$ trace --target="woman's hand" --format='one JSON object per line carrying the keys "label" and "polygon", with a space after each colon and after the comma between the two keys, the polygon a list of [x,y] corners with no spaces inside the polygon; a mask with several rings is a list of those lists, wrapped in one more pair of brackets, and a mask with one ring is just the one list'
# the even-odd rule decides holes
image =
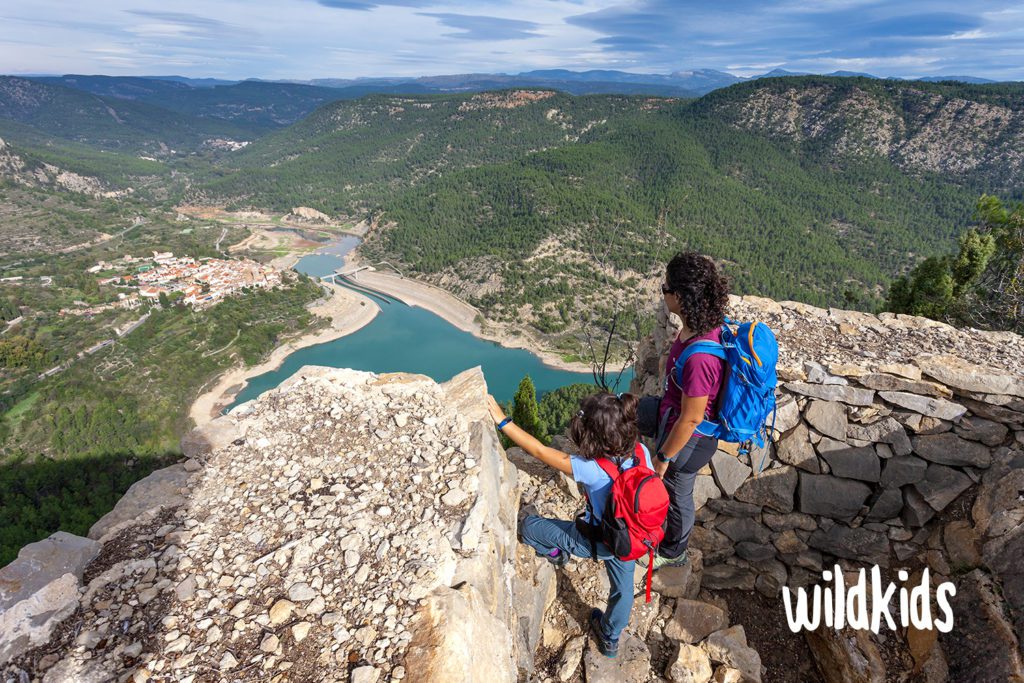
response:
{"label": "woman's hand", "polygon": [[666,473],[669,466],[669,462],[661,462],[656,460],[654,464],[654,471],[660,478],[664,479]]}
{"label": "woman's hand", "polygon": [[487,406],[490,414],[495,424],[499,424],[506,417],[503,410],[492,395],[487,395]]}

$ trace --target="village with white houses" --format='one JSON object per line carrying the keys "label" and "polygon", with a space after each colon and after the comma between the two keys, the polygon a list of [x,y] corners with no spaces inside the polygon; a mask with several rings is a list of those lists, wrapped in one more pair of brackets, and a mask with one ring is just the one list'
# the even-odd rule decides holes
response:
{"label": "village with white houses", "polygon": [[171,252],[154,252],[152,257],[134,257],[127,255],[113,262],[101,261],[86,270],[91,274],[116,273],[99,280],[99,285],[111,285],[126,290],[119,293],[117,302],[93,306],[61,309],[60,315],[89,315],[114,308],[129,309],[139,308],[146,300],[155,301],[163,294],[167,296],[180,292],[184,303],[199,309],[208,308],[232,293],[247,287],[269,288],[281,284],[281,272],[274,268],[248,259],[232,259],[177,257]]}

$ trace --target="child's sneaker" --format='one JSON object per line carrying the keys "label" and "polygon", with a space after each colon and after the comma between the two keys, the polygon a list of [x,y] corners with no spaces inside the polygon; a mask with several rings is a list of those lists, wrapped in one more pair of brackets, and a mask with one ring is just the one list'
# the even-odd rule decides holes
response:
{"label": "child's sneaker", "polygon": [[590,626],[598,644],[598,648],[602,655],[609,658],[615,658],[617,655],[619,642],[616,640],[611,640],[605,637],[602,631],[601,624],[603,613],[600,609],[592,609],[590,620]]}
{"label": "child's sneaker", "polygon": [[568,552],[560,549],[556,549],[543,557],[557,568],[563,567],[568,563],[571,556]]}

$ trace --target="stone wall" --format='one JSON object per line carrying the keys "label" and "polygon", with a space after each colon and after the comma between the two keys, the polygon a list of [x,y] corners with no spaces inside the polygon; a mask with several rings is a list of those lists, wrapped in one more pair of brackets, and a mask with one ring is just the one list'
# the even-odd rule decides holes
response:
{"label": "stone wall", "polygon": [[[766,452],[738,453],[735,445],[723,443],[696,483],[697,524],[690,545],[703,551],[705,588],[756,590],[772,598],[785,586],[792,588],[821,582],[821,572],[837,563],[846,570],[873,564],[887,569],[929,567],[935,582],[953,580],[994,603],[984,633],[1001,633],[987,662],[962,663],[959,680],[983,680],[975,666],[991,667],[994,657],[1009,675],[1020,675],[1019,641],[1024,633],[1024,600],[1020,559],[1024,543],[1024,377],[1020,373],[1024,341],[1014,334],[959,330],[924,319],[819,309],[796,303],[733,297],[730,315],[737,320],[763,320],[777,332],[780,342],[778,406],[773,443]],[[664,358],[676,330],[664,314],[655,334],[643,344],[634,392],[657,394],[664,378]],[[1012,621],[997,625],[1003,609]],[[964,617],[975,608],[960,602]],[[983,588],[989,579],[1000,589]]]}
{"label": "stone wall", "polygon": [[517,550],[518,475],[498,443],[485,407],[486,385],[479,369],[467,371],[442,386],[423,376],[305,367],[276,389],[191,434],[182,443],[189,460],[138,483],[85,540],[64,534],[25,549],[17,561],[0,571],[4,626],[0,639],[2,680],[88,681],[169,679],[192,680],[512,681],[531,670],[544,614],[555,594],[551,566]]}

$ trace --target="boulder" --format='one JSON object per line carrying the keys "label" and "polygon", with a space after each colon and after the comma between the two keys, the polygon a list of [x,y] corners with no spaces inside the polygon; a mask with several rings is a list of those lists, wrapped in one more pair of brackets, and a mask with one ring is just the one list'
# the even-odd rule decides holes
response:
{"label": "boulder", "polygon": [[778,399],[774,426],[775,430],[781,433],[788,432],[799,424],[801,415],[796,399],[791,396]]}
{"label": "boulder", "polygon": [[750,518],[728,517],[716,525],[716,529],[736,543],[747,541],[762,544],[770,543],[771,533],[765,526]]}
{"label": "boulder", "polygon": [[817,475],[800,473],[799,500],[799,510],[805,514],[825,516],[841,520],[851,520],[858,514],[871,492],[871,488],[862,482],[825,475]]}
{"label": "boulder", "polygon": [[817,447],[819,452],[828,464],[834,476],[871,482],[878,482],[880,478],[880,460],[873,447],[853,447],[843,442],[823,437]]}
{"label": "boulder", "polygon": [[666,678],[675,683],[707,683],[711,680],[713,673],[708,654],[701,648],[684,643],[680,644],[677,654],[670,662],[665,672]]}
{"label": "boulder", "polygon": [[587,636],[580,635],[570,640],[563,649],[556,672],[559,680],[564,682],[572,679],[580,665],[584,650],[587,644]]}
{"label": "boulder", "polygon": [[1018,634],[1024,633],[1024,567],[1021,562],[1021,557],[1024,557],[1024,526],[1018,526],[1015,530],[999,538],[991,540],[985,544],[982,555],[983,561],[998,580],[1011,618]]}
{"label": "boulder", "polygon": [[782,462],[815,474],[820,473],[820,466],[815,452],[810,440],[810,435],[806,426],[801,422],[791,432],[783,437],[778,444],[777,453],[778,459]]}
{"label": "boulder", "polygon": [[752,568],[730,564],[718,564],[705,567],[702,579],[702,587],[711,591],[732,589],[749,590],[754,590],[757,573]]}
{"label": "boulder", "polygon": [[955,433],[963,438],[980,442],[988,446],[999,446],[1006,438],[1010,430],[1005,425],[976,416],[962,419],[956,426]]}
{"label": "boulder", "polygon": [[991,404],[984,401],[970,399],[961,397],[960,400],[973,414],[980,416],[986,419],[998,422],[1011,426],[1016,429],[1024,429],[1024,410],[1015,410],[1011,408],[995,404]]}
{"label": "boulder", "polygon": [[744,541],[737,544],[735,550],[737,556],[754,564],[758,565],[766,561],[775,557],[776,551],[774,547],[775,546]]}
{"label": "boulder", "polygon": [[884,373],[895,375],[912,380],[920,380],[922,376],[920,368],[910,364],[888,363],[890,364],[882,364],[878,366],[878,371]]}
{"label": "boulder", "polygon": [[725,665],[720,665],[715,671],[713,679],[714,683],[742,683],[743,679],[743,675],[741,671],[732,668]]}
{"label": "boulder", "polygon": [[727,496],[732,496],[751,474],[751,468],[740,462],[738,458],[718,450],[712,457],[711,464],[715,480],[720,490]]}
{"label": "boulder", "polygon": [[893,417],[889,416],[867,425],[850,424],[847,431],[847,437],[878,444],[882,443],[891,445],[895,455],[906,455],[912,452],[912,444],[903,426]]}
{"label": "boulder", "polygon": [[714,529],[709,529],[697,524],[690,533],[689,548],[696,548],[702,551],[706,563],[716,563],[734,554],[733,542],[724,534]]}
{"label": "boulder", "polygon": [[890,489],[884,489],[872,505],[867,518],[870,520],[885,520],[898,518],[903,507],[903,496],[901,492],[897,487]]}
{"label": "boulder", "polygon": [[[642,640],[646,641],[653,627],[659,616],[661,605],[661,595],[653,590],[653,580],[652,583],[652,593],[650,603],[643,598],[635,600],[631,612],[628,630]],[[646,567],[641,567],[642,573],[638,578],[634,573],[635,579],[634,583],[642,593],[646,590]]]}
{"label": "boulder", "polygon": [[[676,567],[665,567],[654,573],[652,580],[652,590],[667,598],[678,598],[695,599],[700,591],[703,573],[703,551],[691,546],[688,550],[689,563]],[[636,575],[638,585],[645,580],[646,568],[637,562],[638,571]]]}
{"label": "boulder", "polygon": [[929,461],[945,465],[987,468],[991,463],[991,452],[989,448],[980,443],[963,439],[952,433],[945,433],[937,435],[918,436],[913,439],[913,445],[915,454]]}
{"label": "boulder", "polygon": [[913,456],[897,456],[886,461],[879,480],[883,486],[889,488],[897,488],[908,484],[912,484],[922,480],[928,467],[927,461]]}
{"label": "boulder", "polygon": [[533,671],[534,667],[533,654],[541,640],[545,614],[557,596],[557,581],[553,566],[547,562],[537,563],[534,552],[522,544],[516,548],[514,573],[511,579],[512,599],[515,605],[518,618],[518,627],[513,635],[517,640],[518,668],[524,671]]}
{"label": "boulder", "polygon": [[939,513],[944,509],[964,491],[972,485],[972,480],[960,471],[956,469],[933,463],[929,465],[924,479],[913,485],[929,505]]}
{"label": "boulder", "polygon": [[977,532],[969,522],[964,520],[956,520],[948,523],[944,529],[943,536],[946,552],[952,569],[956,572],[976,568],[982,563],[979,547],[979,536]]}
{"label": "boulder", "polygon": [[[620,639],[619,650],[616,658],[607,658],[599,652],[593,638],[589,639],[589,645],[584,656],[585,680],[589,683],[647,683],[651,662],[650,651],[644,642],[624,631]],[[509,680],[516,680],[515,676],[506,679],[493,676],[481,676],[483,677],[466,680],[492,680],[496,681]]]}
{"label": "boulder", "polygon": [[886,668],[880,652],[867,631],[846,628],[838,632],[832,628],[823,627],[810,631],[805,631],[805,637],[819,671],[827,683],[886,683]]}
{"label": "boulder", "polygon": [[953,631],[939,636],[948,658],[950,681],[1024,681],[1024,664],[1019,643],[1010,624],[1005,617],[1005,607],[998,588],[989,576],[977,568],[957,580],[957,590],[950,602],[955,619]]}
{"label": "boulder", "polygon": [[881,373],[870,373],[860,377],[856,380],[864,386],[879,391],[896,391],[949,399],[953,394],[946,386],[928,381],[912,380]]}
{"label": "boulder", "polygon": [[[984,537],[999,537],[1024,522],[1019,516],[1021,505],[1020,491],[1024,490],[1024,462],[1006,461],[1004,452],[999,451],[1000,456],[995,467],[986,472],[971,511],[971,515],[979,534]],[[1017,459],[1024,460],[1024,454],[1018,451]]]}
{"label": "boulder", "polygon": [[846,406],[841,403],[817,400],[811,400],[804,414],[805,418],[810,425],[819,432],[838,440],[845,440],[847,435],[848,419]]}
{"label": "boulder", "polygon": [[906,392],[890,391],[881,391],[878,396],[888,402],[915,412],[927,417],[931,417],[943,420],[955,420],[962,416],[967,410],[965,406],[943,399],[923,396]]}
{"label": "boulder", "polygon": [[887,567],[889,563],[889,541],[886,535],[862,527],[851,528],[841,524],[837,524],[826,530],[820,529],[812,533],[808,540],[808,546],[838,557]]}
{"label": "boulder", "polygon": [[783,586],[787,585],[788,575],[788,571],[785,565],[781,562],[777,560],[771,560],[758,565],[759,572],[755,584],[755,589],[764,596],[770,598],[776,598],[781,591]]}
{"label": "boulder", "polygon": [[741,625],[736,625],[729,628],[718,631],[712,634],[702,643],[702,647],[708,654],[712,661],[726,665],[731,668],[739,670],[742,674],[742,680],[746,683],[761,683],[761,661],[757,651],[748,646],[744,630]]}
{"label": "boulder", "polygon": [[725,612],[717,606],[697,600],[679,599],[676,603],[676,607],[673,615],[664,628],[664,632],[667,637],[689,644],[697,644],[713,632],[726,628],[728,624],[728,618]]}
{"label": "boulder", "polygon": [[762,510],[761,506],[730,499],[719,498],[709,501],[708,507],[715,512],[734,517],[755,517],[761,514]]}
{"label": "boulder", "polygon": [[901,516],[901,518],[905,526],[915,528],[924,526],[935,514],[935,510],[927,503],[923,497],[914,486],[907,486],[903,488],[904,506]]}
{"label": "boulder", "polygon": [[951,355],[933,355],[917,359],[916,363],[926,375],[946,385],[962,391],[978,393],[1011,395],[1024,398],[1024,379],[1009,372],[1004,368],[993,368],[979,365]]}
{"label": "boulder", "polygon": [[818,527],[818,525],[814,518],[809,515],[797,512],[782,514],[764,513],[762,517],[762,522],[775,532],[793,529],[799,529],[807,531],[812,531]]}
{"label": "boulder", "polygon": [[46,539],[23,547],[14,561],[0,569],[0,666],[29,649],[47,642],[56,626],[74,612],[78,606],[80,582],[86,567],[99,553],[102,546],[95,541],[63,532],[57,532]]}
{"label": "boulder", "polygon": [[147,513],[162,508],[173,508],[185,504],[186,498],[181,492],[186,486],[190,475],[184,464],[177,464],[153,472],[146,477],[134,483],[116,504],[113,510],[102,517],[89,529],[88,538],[98,540],[122,523],[135,521]]}
{"label": "boulder", "polygon": [[716,484],[713,477],[709,475],[700,474],[695,478],[693,493],[693,498],[695,510],[699,510],[711,500],[718,499],[721,497],[722,493]]}
{"label": "boulder", "polygon": [[788,529],[776,535],[773,539],[773,544],[781,554],[793,554],[802,552],[807,549],[806,543],[798,536],[794,530]]}
{"label": "boulder", "polygon": [[[483,680],[517,680],[518,672],[505,624],[495,616],[477,589],[465,584],[459,590],[443,586],[420,603],[417,625],[407,651],[404,663],[407,671],[417,672],[417,680],[428,682],[447,683],[469,682]],[[491,643],[488,648],[477,647],[480,642]]]}
{"label": "boulder", "polygon": [[794,393],[827,401],[837,401],[856,406],[870,406],[873,402],[875,393],[873,390],[833,384],[812,384],[805,382],[790,382],[785,384],[785,388]]}
{"label": "boulder", "polygon": [[794,495],[798,478],[797,470],[790,466],[782,466],[769,469],[748,480],[735,491],[735,499],[785,513],[793,511],[794,507]]}

